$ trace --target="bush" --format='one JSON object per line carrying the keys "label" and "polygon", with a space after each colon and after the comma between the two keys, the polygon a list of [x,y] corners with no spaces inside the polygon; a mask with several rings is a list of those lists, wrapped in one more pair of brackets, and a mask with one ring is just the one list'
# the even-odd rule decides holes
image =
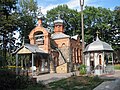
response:
{"label": "bush", "polygon": [[29,78],[30,77],[17,75],[16,76],[15,72],[9,71],[11,70],[4,69],[0,69],[0,89],[3,90],[13,90],[26,88],[31,82]]}
{"label": "bush", "polygon": [[81,67],[77,68],[80,70],[80,74],[82,75],[86,74],[86,66],[83,64],[79,66]]}

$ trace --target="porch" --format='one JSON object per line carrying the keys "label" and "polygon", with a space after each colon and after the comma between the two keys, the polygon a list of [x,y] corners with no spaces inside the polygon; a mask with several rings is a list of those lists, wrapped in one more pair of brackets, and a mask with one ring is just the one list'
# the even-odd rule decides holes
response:
{"label": "porch", "polygon": [[[38,48],[38,47],[39,46],[35,45],[26,44],[21,47],[15,52],[16,56],[16,74],[24,74],[32,76],[37,75],[44,73],[49,73],[50,71],[50,61],[49,54]],[[22,68],[17,68],[20,67]]]}

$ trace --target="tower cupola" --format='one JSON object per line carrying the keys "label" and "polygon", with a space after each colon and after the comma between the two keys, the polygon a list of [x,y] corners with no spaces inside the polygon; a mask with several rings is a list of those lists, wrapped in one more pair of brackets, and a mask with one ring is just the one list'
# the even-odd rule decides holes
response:
{"label": "tower cupola", "polygon": [[58,19],[54,21],[54,31],[55,33],[60,32],[62,32],[63,34],[64,30],[63,21],[60,17],[60,15],[58,15]]}

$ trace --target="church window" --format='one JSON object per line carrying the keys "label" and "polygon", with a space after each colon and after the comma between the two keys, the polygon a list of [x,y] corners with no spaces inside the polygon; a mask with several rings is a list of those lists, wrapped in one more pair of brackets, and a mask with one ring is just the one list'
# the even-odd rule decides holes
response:
{"label": "church window", "polygon": [[42,32],[39,33],[35,35],[36,44],[39,45],[43,45],[44,43],[44,36]]}
{"label": "church window", "polygon": [[101,66],[101,55],[99,55],[99,63]]}

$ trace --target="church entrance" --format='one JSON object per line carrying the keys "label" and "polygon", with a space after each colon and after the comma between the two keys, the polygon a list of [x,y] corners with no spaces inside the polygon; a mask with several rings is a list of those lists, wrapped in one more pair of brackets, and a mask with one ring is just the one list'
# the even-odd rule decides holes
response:
{"label": "church entrance", "polygon": [[94,61],[90,61],[90,64],[91,70],[94,70]]}
{"label": "church entrance", "polygon": [[47,54],[37,54],[36,53],[35,58],[36,72],[39,74],[46,73],[48,73],[50,68],[49,63],[50,65],[49,60],[49,55]]}
{"label": "church entrance", "polygon": [[94,70],[94,65],[95,67],[94,60],[94,53],[91,53],[90,56],[90,65],[91,71]]}

